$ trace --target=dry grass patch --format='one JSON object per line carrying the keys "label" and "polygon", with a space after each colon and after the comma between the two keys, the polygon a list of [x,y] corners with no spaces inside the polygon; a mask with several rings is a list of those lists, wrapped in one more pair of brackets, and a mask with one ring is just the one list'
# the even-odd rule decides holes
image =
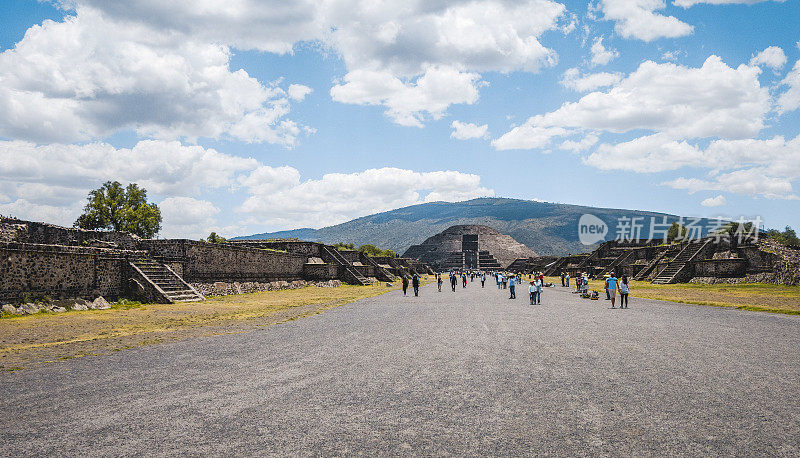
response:
{"label": "dry grass patch", "polygon": [[373,286],[343,286],[334,288],[307,287],[302,289],[262,292],[211,298],[201,302],[169,304],[126,305],[106,310],[74,311],[57,314],[40,314],[0,319],[0,371],[12,371],[43,363],[83,356],[104,354],[138,346],[186,338],[247,331],[256,327],[278,323],[317,313],[364,298],[375,296],[397,288],[380,283]]}

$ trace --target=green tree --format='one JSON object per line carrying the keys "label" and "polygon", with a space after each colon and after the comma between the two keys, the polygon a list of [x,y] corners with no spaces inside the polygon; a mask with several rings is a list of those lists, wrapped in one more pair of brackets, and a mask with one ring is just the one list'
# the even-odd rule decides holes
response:
{"label": "green tree", "polygon": [[686,227],[674,221],[670,227],[667,234],[667,239],[669,242],[678,241],[685,239],[687,232]]}
{"label": "green tree", "polygon": [[713,232],[716,234],[720,234],[731,240],[742,238],[748,234],[753,234],[753,222],[747,222],[742,223],[736,222],[730,222]]}
{"label": "green tree", "polygon": [[209,236],[207,237],[206,241],[210,243],[223,243],[227,241],[227,239],[221,236],[220,236],[215,232],[211,232]]}
{"label": "green tree", "polygon": [[161,228],[162,217],[160,210],[157,205],[147,203],[146,190],[133,183],[124,188],[118,181],[108,181],[99,188],[90,192],[87,198],[88,202],[84,209],[84,213],[75,221],[74,226],[85,229],[102,230],[126,231],[144,238],[153,238]]}
{"label": "green tree", "polygon": [[358,250],[359,251],[366,254],[367,255],[373,257],[377,256],[381,256],[382,250],[371,244],[366,244],[359,247]]}
{"label": "green tree", "polygon": [[391,250],[383,250],[371,244],[366,244],[359,247],[358,250],[362,252],[371,257],[387,256],[388,257],[396,257],[395,251]]}
{"label": "green tree", "polygon": [[795,231],[790,226],[786,226],[783,232],[775,229],[772,229],[766,232],[766,236],[784,245],[800,246],[800,239],[797,235]]}
{"label": "green tree", "polygon": [[354,244],[352,243],[345,243],[339,242],[335,244],[334,243],[333,247],[340,251],[343,250],[354,250],[355,248]]}

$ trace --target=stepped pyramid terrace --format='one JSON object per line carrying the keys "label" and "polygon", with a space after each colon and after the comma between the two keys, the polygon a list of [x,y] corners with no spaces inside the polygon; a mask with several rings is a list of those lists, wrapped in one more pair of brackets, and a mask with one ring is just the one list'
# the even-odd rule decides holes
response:
{"label": "stepped pyramid terrace", "polygon": [[753,237],[739,238],[712,235],[700,238],[668,243],[658,240],[606,241],[590,253],[575,254],[559,258],[520,258],[509,266],[510,270],[521,272],[541,271],[548,276],[558,276],[565,272],[574,277],[585,273],[594,278],[600,278],[613,272],[618,276],[626,275],[634,280],[651,282],[655,284],[692,283],[736,283],[753,282],[795,285],[800,284],[800,250],[785,247],[770,239]]}
{"label": "stepped pyramid terrace", "polygon": [[413,245],[404,253],[404,257],[416,259],[438,271],[456,269],[501,270],[519,258],[536,256],[534,251],[510,237],[488,226],[476,225],[455,225],[427,239],[419,245]]}

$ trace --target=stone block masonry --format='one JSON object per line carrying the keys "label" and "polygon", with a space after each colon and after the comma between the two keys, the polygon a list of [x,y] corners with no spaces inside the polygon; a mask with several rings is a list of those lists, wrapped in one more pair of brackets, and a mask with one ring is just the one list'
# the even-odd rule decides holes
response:
{"label": "stone block masonry", "polygon": [[12,218],[0,217],[0,241],[52,245],[75,246],[95,246],[110,247],[129,250],[136,250],[141,239],[135,235],[125,232],[90,230],[63,227],[45,223],[19,220]]}
{"label": "stone block masonry", "polygon": [[99,296],[110,298],[120,297],[124,291],[127,272],[127,261],[122,251],[109,249],[1,242],[0,243],[0,300],[9,301],[19,301],[28,296],[32,299],[39,299],[46,296],[52,299],[69,298],[78,298],[93,299]]}
{"label": "stone block masonry", "polygon": [[266,282],[277,280],[303,280],[303,269],[308,257],[302,254],[281,252],[236,246],[228,244],[216,244],[178,239],[168,240],[144,240],[141,245],[155,258],[170,265],[181,264],[181,274],[187,282],[239,281]]}
{"label": "stone block masonry", "polygon": [[289,240],[277,241],[252,241],[216,244],[182,239],[163,239],[145,240],[126,233],[83,230],[0,217],[0,302],[21,302],[27,299],[94,299],[101,296],[114,300],[123,297],[152,302],[168,302],[202,300],[201,291],[214,295],[259,291],[305,286],[309,281],[318,286],[338,286],[342,280],[355,284],[369,284],[365,276],[373,276],[380,268],[376,264],[357,259],[358,251],[349,260],[337,255],[333,248],[318,243]]}

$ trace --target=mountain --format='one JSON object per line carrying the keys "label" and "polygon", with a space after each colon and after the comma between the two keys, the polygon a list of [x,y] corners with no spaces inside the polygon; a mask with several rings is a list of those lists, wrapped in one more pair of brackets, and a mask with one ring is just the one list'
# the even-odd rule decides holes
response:
{"label": "mountain", "polygon": [[[385,249],[390,249],[402,254],[410,245],[417,244],[453,225],[485,225],[509,235],[541,255],[563,255],[591,250],[597,245],[584,245],[579,241],[578,222],[582,215],[591,214],[603,221],[609,228],[605,240],[616,238],[619,218],[641,218],[641,237],[649,237],[651,218],[659,225],[665,217],[669,224],[680,219],[675,215],[635,210],[600,208],[503,198],[481,198],[462,202],[434,202],[410,206],[362,217],[340,224],[319,229],[306,228],[238,237],[233,239],[294,238],[331,244],[339,242],[353,243],[357,246],[369,243]],[[706,234],[709,222],[703,218],[698,223]],[[663,238],[659,232],[656,237]]]}

